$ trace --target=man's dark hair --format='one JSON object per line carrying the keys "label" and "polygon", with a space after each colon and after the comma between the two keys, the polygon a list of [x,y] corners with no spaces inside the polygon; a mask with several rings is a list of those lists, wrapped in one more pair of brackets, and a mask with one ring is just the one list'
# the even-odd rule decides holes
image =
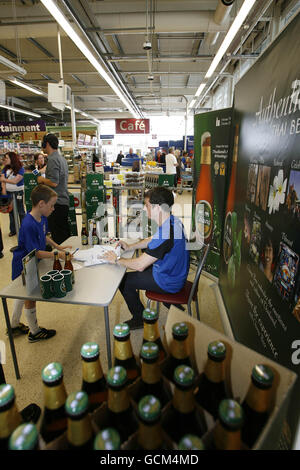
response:
{"label": "man's dark hair", "polygon": [[31,195],[32,206],[35,207],[40,201],[44,201],[45,203],[49,202],[51,198],[57,196],[57,193],[52,189],[50,187],[43,184],[39,184],[32,190]]}
{"label": "man's dark hair", "polygon": [[53,134],[49,133],[50,134],[45,135],[42,142],[42,148],[44,149],[46,148],[46,144],[49,143],[50,146],[55,150],[59,149],[58,148],[58,144],[59,142],[57,137]]}
{"label": "man's dark hair", "polygon": [[145,191],[144,198],[150,199],[149,200],[150,204],[155,204],[168,206],[169,210],[171,210],[170,209],[174,203],[174,196],[172,192],[172,191],[165,187],[161,186],[150,189],[146,193]]}

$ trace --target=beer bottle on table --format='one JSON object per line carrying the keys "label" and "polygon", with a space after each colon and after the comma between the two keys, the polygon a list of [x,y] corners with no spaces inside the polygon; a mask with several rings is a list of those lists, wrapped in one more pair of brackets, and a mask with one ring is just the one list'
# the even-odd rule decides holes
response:
{"label": "beer bottle on table", "polygon": [[160,336],[158,322],[158,313],[155,311],[146,308],[143,312],[144,329],[143,330],[143,343],[148,342],[153,342],[157,344],[159,348],[159,362],[165,359],[166,355],[167,355],[162,343]]}
{"label": "beer bottle on table", "polygon": [[139,383],[138,391],[135,399],[138,403],[141,398],[147,395],[153,395],[159,399],[162,408],[171,400],[171,392],[167,390],[163,382],[161,370],[159,364],[159,346],[155,343],[148,342],[143,344],[140,355],[142,360],[141,379]]}
{"label": "beer bottle on table", "polygon": [[197,436],[191,434],[187,434],[179,441],[178,448],[180,450],[205,450],[205,447],[202,440]]}
{"label": "beer bottle on table", "polygon": [[270,405],[272,386],[274,378],[273,370],[266,365],[256,365],[252,370],[251,379],[251,383],[245,398],[242,403],[242,407],[245,415],[245,424],[242,430],[242,441],[250,447],[252,447],[267,421],[270,413]]}
{"label": "beer bottle on table", "polygon": [[206,133],[202,137],[200,168],[199,176],[197,184],[195,200],[196,204],[196,230],[201,231],[204,227],[204,240],[206,244],[209,241],[212,235],[213,229],[213,188],[211,176],[211,136]]}
{"label": "beer bottle on table", "polygon": [[161,405],[159,400],[154,395],[146,395],[138,402],[138,412],[139,426],[137,436],[137,444],[136,449],[149,450],[157,450],[161,449],[164,450],[168,449],[168,446],[164,440],[162,427],[161,426]]}
{"label": "beer bottle on table", "polygon": [[125,368],[127,372],[127,378],[129,383],[133,383],[137,378],[140,374],[140,368],[135,357],[133,353],[130,337],[130,330],[129,326],[125,323],[121,324],[117,324],[113,330],[114,340],[114,366],[121,366]]}
{"label": "beer bottle on table", "polygon": [[178,444],[181,438],[187,434],[194,434],[200,438],[206,431],[206,424],[200,410],[197,407],[194,394],[195,380],[195,373],[193,369],[185,365],[181,365],[175,369],[174,376],[175,388],[171,406],[167,409],[163,419],[162,425],[166,433]]}
{"label": "beer bottle on table", "polygon": [[58,252],[59,251],[54,251],[54,259],[53,268],[51,269],[61,271],[62,269],[62,267],[59,259]]}
{"label": "beer bottle on table", "polygon": [[72,264],[71,257],[70,253],[67,250],[65,253],[65,260],[64,269],[67,270],[71,270],[72,272],[72,284],[76,283],[75,282],[74,269]]}
{"label": "beer bottle on table", "polygon": [[59,436],[67,430],[67,419],[65,411],[65,402],[67,398],[67,395],[63,380],[63,369],[60,363],[54,362],[46,366],[42,371],[42,375],[44,394],[44,407],[42,421],[40,431],[41,435],[46,443],[51,441]]}
{"label": "beer bottle on table", "polygon": [[173,338],[170,347],[170,355],[166,360],[163,366],[163,373],[167,379],[174,383],[174,372],[176,368],[180,365],[186,365],[191,367],[191,363],[190,359],[188,341],[188,334],[189,332],[187,323],[181,322],[179,323],[175,323],[172,328],[172,334]]}
{"label": "beer bottle on table", "polygon": [[65,408],[68,420],[67,431],[68,448],[71,450],[90,450],[93,448],[94,434],[92,427],[90,416],[88,412],[89,408],[89,402],[88,395],[82,390],[70,394],[67,399],[65,404]]}
{"label": "beer bottle on table", "polygon": [[[117,366],[110,369],[107,374],[108,392],[108,406],[107,425],[116,429],[120,435],[121,443],[128,440],[129,436],[135,432],[138,426],[137,419],[134,413],[130,400],[127,388],[128,382],[126,370],[125,367]],[[103,427],[105,427],[106,423],[103,423]]]}
{"label": "beer bottle on table", "polygon": [[88,245],[88,234],[86,226],[86,223],[84,222],[82,222],[81,239],[82,246],[83,245]]}
{"label": "beer bottle on table", "polygon": [[97,234],[96,223],[97,222],[93,221],[92,239],[92,245],[98,245],[99,243],[99,239]]}
{"label": "beer bottle on table", "polygon": [[9,441],[9,450],[39,450],[39,437],[37,428],[35,424],[31,423],[26,423],[18,426],[11,435]]}
{"label": "beer bottle on table", "polygon": [[209,344],[207,353],[208,357],[204,370],[200,377],[198,388],[195,396],[197,401],[201,407],[208,411],[214,418],[216,420],[218,416],[218,410],[220,402],[224,399],[228,398],[225,387],[225,373],[224,362],[226,355],[226,346],[220,341],[214,341]]}
{"label": "beer bottle on table", "polygon": [[9,445],[9,439],[14,430],[21,424],[22,420],[21,416],[18,410],[15,399],[15,392],[13,386],[9,384],[2,384],[0,387],[0,450],[7,450]]}
{"label": "beer bottle on table", "polygon": [[218,420],[213,432],[213,440],[208,450],[240,450],[242,447],[241,434],[241,430],[244,423],[244,414],[241,405],[236,401],[232,399],[226,399],[221,401],[218,412]]}
{"label": "beer bottle on table", "polygon": [[88,342],[83,345],[81,349],[82,369],[82,385],[81,389],[87,393],[89,398],[89,411],[92,412],[104,402],[107,401],[107,397],[108,393],[106,381],[102,369],[98,344],[92,342]]}
{"label": "beer bottle on table", "polygon": [[121,445],[121,441],[120,436],[117,430],[113,428],[106,428],[97,433],[97,434],[94,441],[94,450],[119,450]]}

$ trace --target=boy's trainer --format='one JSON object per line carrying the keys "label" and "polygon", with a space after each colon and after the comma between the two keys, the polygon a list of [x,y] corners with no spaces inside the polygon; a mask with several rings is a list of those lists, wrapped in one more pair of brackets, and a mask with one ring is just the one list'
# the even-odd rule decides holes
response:
{"label": "boy's trainer", "polygon": [[28,338],[29,342],[34,343],[32,342],[37,342],[37,341],[49,339],[54,336],[55,336],[56,332],[56,330],[50,329],[48,330],[44,328],[41,328],[39,332],[34,335],[30,332],[29,331]]}
{"label": "boy's trainer", "polygon": [[[13,328],[11,328],[13,337],[15,337],[19,336],[23,334],[28,334],[29,332],[29,327],[24,324],[20,322],[18,326]],[[8,335],[8,331],[6,329],[6,335]]]}

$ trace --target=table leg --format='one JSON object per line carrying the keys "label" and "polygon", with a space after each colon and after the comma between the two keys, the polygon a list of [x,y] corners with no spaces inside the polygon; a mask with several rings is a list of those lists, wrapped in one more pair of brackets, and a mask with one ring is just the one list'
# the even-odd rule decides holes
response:
{"label": "table leg", "polygon": [[104,306],[105,320],[106,338],[107,352],[108,368],[109,370],[112,366],[111,349],[110,333],[109,318],[109,313],[107,305],[105,308]]}
{"label": "table leg", "polygon": [[16,353],[14,343],[11,327],[10,322],[8,310],[7,305],[7,300],[3,296],[2,300],[3,308],[7,327],[10,346],[11,351],[14,365],[15,373],[17,379],[20,379],[20,375],[19,370]]}

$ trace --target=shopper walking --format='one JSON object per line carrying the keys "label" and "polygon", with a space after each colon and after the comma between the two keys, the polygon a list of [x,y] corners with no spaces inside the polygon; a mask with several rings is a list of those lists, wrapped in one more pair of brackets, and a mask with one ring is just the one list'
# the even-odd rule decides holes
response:
{"label": "shopper walking", "polygon": [[177,184],[177,172],[176,168],[178,165],[177,159],[174,154],[174,150],[171,146],[169,149],[169,153],[167,154],[165,158],[166,166],[166,174],[174,175],[174,185],[176,188]]}
{"label": "shopper walking", "polygon": [[[10,197],[15,197],[16,207],[20,225],[25,215],[24,204],[23,206],[24,183],[24,175],[25,171],[23,166],[18,156],[15,152],[7,152],[4,157],[3,161],[4,165],[0,178],[2,189],[2,195],[6,195]],[[10,224],[10,228],[9,237],[16,235],[16,228],[15,224],[14,211],[9,211]]]}
{"label": "shopper walking", "polygon": [[48,218],[49,231],[50,231],[53,239],[59,244],[65,241],[70,235],[70,229],[68,221],[69,203],[69,197],[67,185],[68,183],[68,166],[65,158],[61,156],[60,152],[58,150],[58,138],[53,134],[46,134],[43,139],[42,145],[44,152],[48,155],[48,159],[45,177],[41,176],[37,178],[38,183],[45,184],[55,190],[58,196],[54,211]]}

